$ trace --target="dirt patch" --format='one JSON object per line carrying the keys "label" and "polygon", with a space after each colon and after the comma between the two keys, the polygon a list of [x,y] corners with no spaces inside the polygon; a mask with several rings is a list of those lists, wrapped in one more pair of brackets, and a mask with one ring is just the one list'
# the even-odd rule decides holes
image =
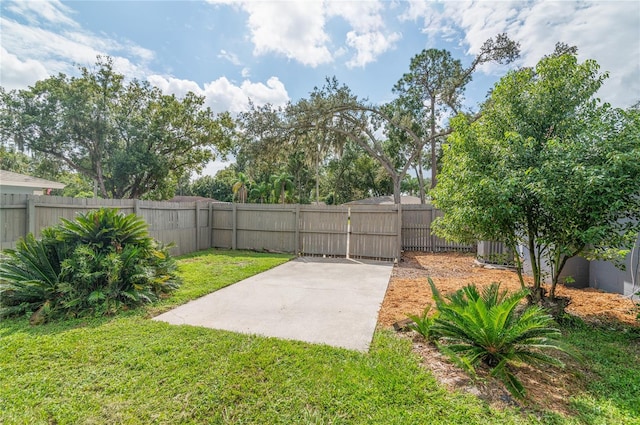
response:
{"label": "dirt patch", "polygon": [[[521,288],[516,272],[509,270],[488,268],[478,264],[472,254],[441,253],[432,254],[408,252],[404,254],[402,260],[394,267],[388,289],[380,311],[378,321],[380,326],[391,327],[394,323],[406,319],[408,314],[419,314],[429,305],[433,305],[432,294],[426,278],[431,277],[440,292],[446,294],[454,292],[467,284],[474,283],[480,287],[499,281],[501,288],[515,291]],[[477,379],[471,379],[468,374],[439,352],[434,345],[426,342],[416,333],[400,333],[403,337],[411,339],[414,351],[422,356],[423,365],[433,373],[441,383],[450,388],[475,394],[495,407],[515,406],[534,409],[551,408],[563,414],[571,413],[567,403],[571,393],[583,387],[584,377],[580,377],[581,369],[576,361],[562,354],[561,359],[568,366],[564,369],[550,368],[548,374],[526,367],[517,369],[517,375],[527,389],[536,388],[529,392],[524,402],[514,400],[501,383],[489,378],[488,371],[479,367]],[[557,295],[571,299],[566,311],[591,323],[634,326],[640,326],[636,318],[638,311],[633,301],[618,294],[605,293],[591,288],[579,289],[561,286],[557,288]],[[533,280],[527,276],[525,283],[530,286]]]}

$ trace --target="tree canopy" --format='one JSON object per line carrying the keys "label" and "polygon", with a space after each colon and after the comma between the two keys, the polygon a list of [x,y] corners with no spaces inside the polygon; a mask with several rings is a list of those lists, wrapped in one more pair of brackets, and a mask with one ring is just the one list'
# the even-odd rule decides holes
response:
{"label": "tree canopy", "polygon": [[94,69],[80,68],[80,77],[71,77],[61,74],[37,82],[29,89],[1,93],[0,119],[4,124],[0,135],[4,146],[12,144],[60,161],[67,167],[95,181],[101,197],[130,198],[145,197],[159,199],[171,197],[179,178],[186,173],[201,170],[213,156],[216,146],[226,146],[229,133],[233,127],[233,122],[227,114],[216,116],[204,104],[204,98],[189,92],[182,100],[173,95],[164,95],[158,88],[137,80],[125,82],[125,76],[114,72],[111,58],[99,58]]}
{"label": "tree canopy", "polygon": [[464,116],[457,117],[452,124],[454,130],[445,148],[439,182],[433,192],[434,203],[446,213],[436,224],[436,234],[458,241],[483,240],[502,240],[515,249],[518,243],[528,248],[534,277],[534,297],[544,296],[541,286],[546,262],[551,275],[550,297],[554,298],[559,276],[567,260],[575,255],[605,259],[619,258],[631,248],[640,228],[640,115],[638,109],[620,110],[599,101],[595,96],[608,73],[601,73],[595,61],[578,62],[576,49],[559,44],[553,54],[542,59],[536,67],[511,71],[496,84],[477,121],[471,122]]}
{"label": "tree canopy", "polygon": [[[441,122],[446,109],[453,114],[461,110],[462,93],[478,66],[490,62],[509,63],[519,55],[519,45],[502,34],[486,41],[470,66],[465,68],[447,52],[433,49],[424,51],[412,60],[409,72],[399,81],[394,90],[399,96],[398,100],[382,105],[376,105],[353,94],[347,86],[339,84],[335,78],[329,79],[323,87],[314,89],[308,99],[303,99],[291,107],[292,125],[300,131],[315,129],[321,129],[325,132],[332,132],[356,143],[382,166],[388,173],[392,182],[395,204],[400,202],[401,184],[409,169],[416,164],[421,171],[423,149],[428,143],[431,147],[432,165],[432,186],[436,181],[436,168],[435,164],[438,142],[451,131],[447,125]],[[389,150],[388,140],[396,144],[396,149]]]}

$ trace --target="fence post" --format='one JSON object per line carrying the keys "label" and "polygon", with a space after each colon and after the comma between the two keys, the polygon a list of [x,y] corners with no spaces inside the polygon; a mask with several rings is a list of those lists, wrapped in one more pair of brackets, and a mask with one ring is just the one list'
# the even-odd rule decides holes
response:
{"label": "fence post", "polygon": [[200,204],[197,200],[195,203],[195,251],[201,250],[200,249],[200,234],[199,236],[200,230],[200,207],[199,209]]}
{"label": "fence post", "polygon": [[346,251],[346,258],[349,259],[350,257],[350,246],[351,226],[351,209],[349,206],[347,209],[347,230]]}
{"label": "fence post", "polygon": [[233,202],[232,207],[232,250],[236,250],[237,248],[237,204]]}
{"label": "fence post", "polygon": [[135,199],[134,202],[134,212],[136,216],[141,217],[141,211],[140,204],[139,206],[140,200],[139,199]]}
{"label": "fence post", "polygon": [[213,203],[209,201],[208,206],[208,248],[212,248],[213,246]]}
{"label": "fence post", "polygon": [[402,210],[402,204],[397,204],[397,242],[396,257],[396,261],[399,262],[401,258],[402,248],[402,227],[403,223]]}
{"label": "fence post", "polygon": [[431,252],[436,252],[435,245],[435,237],[433,234],[432,228],[433,222],[435,219],[435,210],[432,206],[430,209],[429,235],[429,237],[431,248]]}
{"label": "fence post", "polygon": [[26,233],[32,233],[35,237],[35,230],[36,232],[35,225],[36,220],[35,213],[35,200],[32,195],[28,195],[26,202],[26,225],[27,223]]}
{"label": "fence post", "polygon": [[295,231],[294,252],[296,256],[298,256],[300,252],[299,234],[300,230],[300,222],[299,218],[300,214],[300,204],[296,204],[295,211]]}

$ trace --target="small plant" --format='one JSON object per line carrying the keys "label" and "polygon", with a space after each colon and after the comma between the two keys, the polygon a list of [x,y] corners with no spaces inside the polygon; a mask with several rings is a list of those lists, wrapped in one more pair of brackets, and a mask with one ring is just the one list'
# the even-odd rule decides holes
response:
{"label": "small plant", "polygon": [[436,318],[438,317],[438,314],[436,313],[429,316],[431,310],[431,306],[427,306],[423,311],[421,315],[408,315],[407,317],[413,322],[409,324],[408,323],[407,328],[415,331],[425,338],[427,340],[433,340],[433,335],[431,330]]}
{"label": "small plant", "polygon": [[105,208],[80,215],[73,221],[63,219],[60,225],[44,229],[42,240],[37,240],[31,234],[17,243],[16,250],[6,250],[0,264],[0,317],[33,312],[32,321],[39,323],[55,316],[94,314],[99,315],[112,314],[123,308],[133,307],[154,301],[178,287],[175,262],[169,254],[168,247],[159,245],[148,235],[146,222],[134,214],[127,215],[119,214],[116,210]]}
{"label": "small plant", "polygon": [[482,362],[491,368],[491,375],[503,381],[509,391],[517,398],[524,398],[525,390],[522,384],[513,373],[510,367],[524,364],[564,366],[561,361],[541,351],[548,349],[564,350],[559,340],[561,333],[554,325],[552,317],[539,307],[532,306],[522,309],[519,304],[527,296],[527,291],[521,291],[507,296],[507,291],[500,291],[498,283],[494,283],[480,292],[475,285],[468,285],[445,299],[441,296],[433,282],[429,280],[439,315],[430,328],[431,333],[443,343],[447,352],[455,354],[474,373],[473,367]]}

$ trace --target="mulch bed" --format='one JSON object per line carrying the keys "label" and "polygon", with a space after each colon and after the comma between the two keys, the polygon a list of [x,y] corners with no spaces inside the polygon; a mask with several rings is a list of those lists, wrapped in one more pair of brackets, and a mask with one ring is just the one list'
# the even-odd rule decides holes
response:
{"label": "mulch bed", "polygon": [[[407,252],[393,270],[389,286],[378,317],[379,326],[390,328],[396,323],[407,319],[408,314],[420,314],[426,306],[434,304],[427,278],[431,277],[439,291],[444,295],[454,292],[467,284],[474,283],[480,287],[499,281],[502,288],[515,291],[520,289],[520,282],[515,271],[484,267],[476,262],[473,254]],[[574,372],[581,369],[576,361],[565,355],[559,356],[567,365],[566,369],[550,368],[548,374],[526,367],[518,369],[517,375],[526,388],[536,388],[529,392],[526,401],[515,401],[502,384],[488,376],[489,371],[479,368],[477,379],[472,379],[432,345],[413,332],[400,332],[401,336],[412,340],[414,351],[421,356],[423,365],[433,373],[440,382],[452,389],[472,393],[496,407],[512,405],[534,409],[549,408],[565,414],[571,413],[567,403],[571,393],[582,388],[582,382]],[[618,294],[607,293],[590,288],[581,289],[571,288],[560,285],[556,291],[558,296],[571,298],[566,313],[577,316],[589,323],[606,324],[614,326],[640,326],[640,322],[636,319],[639,309],[633,301]],[[528,285],[533,283],[528,276],[525,281]]]}

